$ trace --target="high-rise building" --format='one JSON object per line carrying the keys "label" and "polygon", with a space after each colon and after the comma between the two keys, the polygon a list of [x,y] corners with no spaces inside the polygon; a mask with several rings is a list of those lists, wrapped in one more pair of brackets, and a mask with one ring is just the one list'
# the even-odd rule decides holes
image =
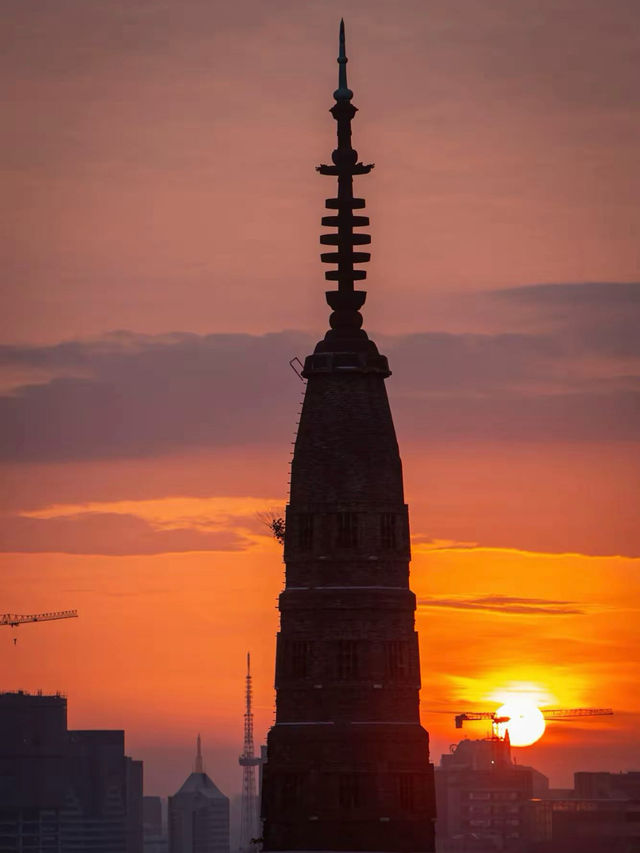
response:
{"label": "high-rise building", "polygon": [[67,700],[61,695],[35,695],[20,692],[0,694],[0,851],[28,851],[32,853],[108,853],[142,853],[142,762],[134,761],[124,754],[124,731],[67,731]]}
{"label": "high-rise building", "polygon": [[508,738],[494,737],[477,740],[463,740],[452,748],[450,753],[442,756],[436,773],[437,811],[437,835],[439,853],[492,853],[496,851],[510,851],[514,853],[525,853],[530,842],[544,836],[543,832],[533,831],[529,808],[531,799],[548,796],[548,778],[533,768],[514,763]]}
{"label": "high-rise building", "polygon": [[25,848],[43,853],[59,853],[61,846],[61,812],[65,803],[66,786],[65,775],[65,759],[67,740],[67,712],[66,699],[59,695],[43,696],[19,692],[0,694],[0,851],[20,851]]}
{"label": "high-rise building", "polygon": [[163,824],[163,818],[162,801],[159,796],[143,796],[143,821],[144,853],[168,853],[168,840],[164,831]]}
{"label": "high-rise building", "polygon": [[62,832],[64,850],[85,851],[99,850],[129,853],[142,853],[143,845],[142,820],[142,762],[132,760],[124,754],[124,732],[120,730],[73,730],[68,733],[66,768],[68,782]]}
{"label": "high-rise building", "polygon": [[370,242],[370,237],[353,229],[369,224],[367,217],[353,213],[366,203],[353,195],[353,176],[369,174],[373,166],[361,163],[351,144],[351,121],[356,112],[347,84],[344,28],[341,23],[338,86],[331,112],[337,123],[338,144],[332,155],[333,164],[317,167],[320,174],[337,177],[338,195],[325,201],[330,213],[321,223],[337,231],[321,235],[321,243],[334,248],[320,257],[324,262],[338,266],[324,275],[338,287],[326,293],[332,327],[304,363],[305,395],[293,456],[285,535],[286,586],[279,599],[280,618],[276,662],[276,721],[268,736],[267,762],[264,766],[262,805],[264,850],[433,851],[435,800],[427,732],[419,724],[420,669],[414,595],[409,588],[409,521],[404,497],[401,461],[385,387],[389,364],[360,326],[366,293],[353,285],[367,274],[354,266],[370,259],[359,247]]}
{"label": "high-rise building", "polygon": [[194,769],[177,793],[169,798],[168,810],[169,822],[169,853],[229,853],[229,800],[218,788],[204,771],[200,737],[197,738],[197,751]]}

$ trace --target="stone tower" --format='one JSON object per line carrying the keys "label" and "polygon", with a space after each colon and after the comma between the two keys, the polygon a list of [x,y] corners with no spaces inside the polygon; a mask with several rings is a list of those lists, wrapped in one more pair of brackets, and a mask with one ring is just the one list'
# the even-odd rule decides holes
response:
{"label": "stone tower", "polygon": [[366,205],[363,199],[353,197],[353,176],[368,174],[374,166],[362,164],[351,144],[351,122],[356,112],[347,83],[344,26],[340,23],[339,85],[331,112],[337,123],[338,144],[332,155],[333,164],[317,167],[321,174],[337,177],[338,197],[325,200],[331,214],[321,224],[336,231],[321,235],[320,242],[335,249],[320,256],[323,262],[338,266],[324,275],[338,287],[325,293],[331,310],[330,329],[305,361],[303,373],[307,383],[294,453],[285,534],[286,586],[280,597],[281,628],[277,641],[276,673],[277,719],[269,734],[263,786],[264,851],[433,851],[435,798],[427,732],[419,724],[420,673],[418,640],[414,625],[415,597],[409,588],[409,527],[399,452],[384,382],[390,373],[387,361],[361,328],[366,292],[354,289],[354,282],[366,278],[366,272],[353,266],[368,261],[371,255],[356,248],[370,242],[370,236],[353,230],[369,223],[368,217],[353,213]]}

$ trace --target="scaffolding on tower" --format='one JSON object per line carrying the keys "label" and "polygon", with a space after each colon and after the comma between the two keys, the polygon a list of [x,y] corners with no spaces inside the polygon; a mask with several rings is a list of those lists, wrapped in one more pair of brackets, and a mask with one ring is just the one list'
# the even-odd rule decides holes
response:
{"label": "scaffolding on tower", "polygon": [[246,696],[246,705],[244,717],[244,740],[243,751],[238,761],[243,770],[243,780],[241,806],[241,818],[239,852],[244,853],[256,849],[254,842],[260,837],[258,799],[256,786],[255,767],[261,764],[261,758],[254,755],[253,721],[252,702],[252,681],[250,669],[250,653],[247,653]]}

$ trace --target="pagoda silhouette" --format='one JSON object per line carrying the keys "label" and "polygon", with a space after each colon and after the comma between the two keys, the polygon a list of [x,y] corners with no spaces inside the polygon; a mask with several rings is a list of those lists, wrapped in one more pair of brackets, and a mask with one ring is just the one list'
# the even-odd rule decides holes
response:
{"label": "pagoda silhouette", "polygon": [[281,626],[276,653],[276,721],[269,733],[262,794],[263,844],[264,851],[434,851],[435,795],[428,734],[419,723],[420,667],[414,595],[409,588],[410,549],[408,511],[404,499],[401,461],[385,386],[390,371],[387,361],[361,327],[366,292],[353,287],[367,275],[355,267],[371,257],[359,247],[370,243],[370,235],[353,230],[369,224],[368,217],[353,213],[365,207],[364,199],[353,196],[353,176],[369,174],[374,165],[361,163],[351,143],[351,122],[356,112],[347,83],[344,24],[340,22],[339,80],[331,113],[337,123],[338,142],[330,164],[317,167],[320,174],[337,177],[337,197],[325,200],[331,215],[322,217],[322,225],[334,230],[322,235],[319,242],[333,249],[321,255],[322,261],[335,267],[324,274],[338,288],[327,292],[331,328],[304,362],[305,393],[293,458],[284,542],[287,581],[279,600]]}

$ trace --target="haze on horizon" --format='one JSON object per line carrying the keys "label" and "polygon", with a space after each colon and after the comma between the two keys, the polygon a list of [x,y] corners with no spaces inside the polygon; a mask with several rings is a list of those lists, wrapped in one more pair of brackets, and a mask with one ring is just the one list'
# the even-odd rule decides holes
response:
{"label": "haze on horizon", "polygon": [[245,651],[254,661],[257,737],[262,739],[272,721],[276,599],[282,583],[281,550],[257,516],[286,504],[288,455],[302,386],[286,362],[309,351],[328,326],[318,240],[327,182],[313,170],[333,149],[336,25],[343,13],[348,27],[349,83],[355,94],[354,144],[375,172],[355,187],[366,197],[373,241],[364,322],[394,370],[388,386],[403,462],[413,535],[412,587],[419,598],[423,716],[435,761],[457,737],[449,710],[492,709],[503,689],[530,691],[553,707],[613,706],[615,717],[550,725],[542,740],[517,756],[564,785],[574,769],[624,770],[640,766],[638,739],[640,337],[638,105],[639,35],[634,2],[463,0],[335,3],[234,3],[61,0],[54,8],[28,1],[4,6],[7,48],[0,59],[7,93],[7,132],[1,143],[7,209],[2,363],[2,540],[3,613],[78,608],[81,619],[20,628],[15,648],[7,631],[0,639],[1,689],[65,690],[73,728],[126,728],[128,753],[144,760],[148,793],[173,793],[189,771],[196,733],[202,731],[210,776],[230,796],[239,790]]}

